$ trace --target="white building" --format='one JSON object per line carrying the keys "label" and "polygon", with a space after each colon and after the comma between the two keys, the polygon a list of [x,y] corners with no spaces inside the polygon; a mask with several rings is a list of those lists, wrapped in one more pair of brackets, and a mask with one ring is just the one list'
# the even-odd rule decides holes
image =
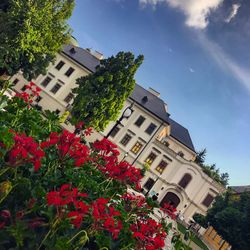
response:
{"label": "white building", "polygon": [[[95,133],[90,137],[90,141],[100,139],[104,136],[110,134],[109,139],[117,144],[121,152],[121,158],[141,168],[146,163],[150,168],[143,180],[142,184],[144,193],[150,195],[154,194],[158,197],[157,199],[161,205],[165,202],[169,202],[175,206],[187,223],[195,213],[205,214],[208,208],[211,204],[215,196],[224,191],[224,187],[219,184],[209,177],[202,171],[201,167],[194,163],[196,155],[194,147],[191,139],[188,130],[170,118],[165,102],[160,99],[160,94],[152,89],[146,90],[137,84],[133,93],[127,100],[121,113],[130,106],[132,113],[128,119],[124,119],[114,128],[115,122],[110,123],[103,133]],[[34,81],[42,90],[41,97],[38,97],[35,103],[39,104],[44,109],[48,109],[61,114],[65,113],[66,108],[72,101],[74,97],[71,90],[77,86],[75,82],[78,77],[93,73],[101,58],[101,54],[97,52],[93,54],[89,51],[78,47],[74,43],[65,47],[61,53],[57,56],[55,63],[50,65],[46,76],[39,75]],[[13,79],[15,91],[20,91],[27,82],[20,73],[11,78]]]}

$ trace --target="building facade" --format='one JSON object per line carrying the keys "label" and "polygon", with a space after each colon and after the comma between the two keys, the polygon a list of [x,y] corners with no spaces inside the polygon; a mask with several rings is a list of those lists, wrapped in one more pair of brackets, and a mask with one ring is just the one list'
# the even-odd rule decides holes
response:
{"label": "building facade", "polygon": [[[133,94],[125,101],[121,115],[129,109],[130,113],[129,117],[122,119],[119,123],[111,122],[107,128],[101,133],[94,132],[88,141],[94,141],[105,136],[118,145],[121,152],[121,160],[125,160],[138,167],[149,167],[142,182],[143,193],[150,196],[155,195],[159,203],[162,205],[166,202],[170,203],[177,208],[179,215],[188,223],[192,218],[195,213],[206,214],[207,210],[211,205],[215,196],[216,196],[224,191],[224,187],[214,181],[203,172],[201,168],[194,162],[196,155],[194,147],[191,138],[187,129],[170,118],[167,105],[160,97],[159,93],[152,89],[147,90],[136,84]],[[39,105],[44,110],[48,109],[62,115],[73,101],[72,89],[76,87],[76,79],[80,77],[94,72],[101,58],[101,54],[97,52],[92,53],[88,50],[79,48],[75,43],[64,47],[63,51],[58,55],[54,63],[50,64],[47,75],[41,75],[33,80],[42,90],[41,96],[35,100],[35,104]],[[12,77],[12,81],[14,85],[14,89],[19,92],[24,90],[24,86],[27,82],[20,73]],[[65,125],[67,129],[72,130],[72,128]]]}

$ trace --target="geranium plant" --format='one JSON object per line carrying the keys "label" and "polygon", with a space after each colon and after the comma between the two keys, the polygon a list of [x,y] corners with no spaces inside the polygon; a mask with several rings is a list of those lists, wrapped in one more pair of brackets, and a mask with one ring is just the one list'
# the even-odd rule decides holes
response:
{"label": "geranium plant", "polygon": [[[140,182],[142,178],[142,170],[118,159],[119,153],[117,146],[105,138],[95,142],[90,147],[84,144],[79,132],[87,136],[91,133],[91,129],[85,128],[83,123],[77,126],[74,134],[59,127],[59,117],[48,112],[43,113],[29,106],[33,98],[39,94],[39,90],[34,84],[30,84],[26,89],[25,93],[8,100],[8,105],[0,113],[0,249],[128,249],[163,249],[168,228],[164,215],[161,221],[156,221],[152,218],[153,210],[153,202],[148,203],[147,199],[141,195],[135,195],[128,192],[128,188],[140,190]],[[165,206],[164,211],[174,217],[175,210]]]}

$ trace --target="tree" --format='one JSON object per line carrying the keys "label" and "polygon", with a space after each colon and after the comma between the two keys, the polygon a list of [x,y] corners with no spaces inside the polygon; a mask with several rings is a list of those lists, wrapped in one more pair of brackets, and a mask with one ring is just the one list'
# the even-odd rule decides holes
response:
{"label": "tree", "polygon": [[70,38],[70,29],[66,22],[67,19],[71,16],[74,5],[74,0],[3,0],[0,5],[0,75],[6,74],[11,76],[21,70],[22,70],[25,77],[29,79],[36,77],[37,75],[46,73],[46,69],[50,62],[54,59],[56,54],[61,48]]}
{"label": "tree", "polygon": [[197,164],[202,165],[205,163],[205,160],[207,152],[206,148],[205,148],[200,151],[198,151],[196,156],[195,161]]}
{"label": "tree", "polygon": [[119,52],[117,55],[100,61],[100,65],[96,67],[96,72],[93,74],[79,78],[76,82],[78,86],[73,91],[76,95],[72,107],[72,122],[75,124],[80,121],[84,121],[86,125],[94,128],[98,131],[103,130],[109,122],[117,119],[120,110],[122,109],[124,102],[132,92],[135,86],[134,76],[138,68],[144,60],[142,54],[135,59],[133,54],[129,52]]}
{"label": "tree", "polygon": [[207,215],[205,218],[207,223],[209,223],[217,232],[225,240],[232,245],[233,249],[237,249],[246,250],[250,249],[250,192],[245,192],[240,195],[234,194],[230,191],[227,191],[224,195],[216,197],[215,201],[212,207],[208,211]]}

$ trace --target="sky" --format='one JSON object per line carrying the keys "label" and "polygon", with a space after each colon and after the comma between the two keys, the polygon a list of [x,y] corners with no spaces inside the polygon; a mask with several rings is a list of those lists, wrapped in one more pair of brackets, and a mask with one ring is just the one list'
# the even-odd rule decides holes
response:
{"label": "sky", "polygon": [[206,163],[210,164],[215,163],[221,172],[228,172],[230,176],[229,185],[245,185],[250,184],[250,30],[250,0],[76,0],[76,6],[69,23],[73,30],[73,35],[78,41],[81,47],[99,51],[106,57],[114,55],[120,51],[132,51],[136,56],[143,53],[145,60],[136,75],[136,82],[146,88],[151,87],[161,93],[161,97],[168,105],[168,111],[172,118],[188,129],[196,150],[207,149]]}

